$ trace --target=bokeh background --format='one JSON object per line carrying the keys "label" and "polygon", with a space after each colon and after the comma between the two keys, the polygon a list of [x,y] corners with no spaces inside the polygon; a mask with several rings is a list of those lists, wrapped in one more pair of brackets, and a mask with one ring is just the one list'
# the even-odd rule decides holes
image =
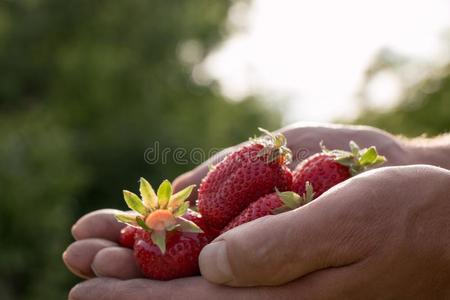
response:
{"label": "bokeh background", "polygon": [[165,178],[171,179],[193,167],[194,163],[180,164],[170,160],[149,165],[144,159],[144,152],[158,140],[161,148],[208,149],[233,145],[254,134],[257,126],[274,129],[294,121],[333,121],[373,125],[404,136],[436,135],[450,130],[450,5],[446,0],[400,1],[305,1],[219,1],[199,0],[185,1],[0,0],[0,296],[1,300],[20,299],[47,300],[65,299],[69,288],[78,280],[63,267],[60,255],[71,240],[70,226],[82,214],[98,208],[109,207],[122,208],[121,189],[136,187],[137,178],[144,176],[156,183]]}

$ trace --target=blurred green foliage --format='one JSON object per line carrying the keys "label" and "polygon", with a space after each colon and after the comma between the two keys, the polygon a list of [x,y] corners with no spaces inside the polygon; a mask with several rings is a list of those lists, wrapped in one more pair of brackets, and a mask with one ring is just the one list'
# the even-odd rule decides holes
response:
{"label": "blurred green foliage", "polygon": [[[388,131],[392,133],[402,135],[408,137],[416,137],[421,135],[430,136],[435,136],[443,133],[450,132],[450,63],[445,65],[432,67],[425,75],[415,82],[411,83],[401,78],[407,78],[404,70],[410,71],[412,67],[419,70],[421,67],[413,65],[416,63],[389,51],[382,51],[379,55],[375,57],[374,63],[367,69],[365,83],[361,94],[365,95],[365,89],[368,85],[380,72],[387,71],[392,73],[398,77],[403,83],[406,86],[402,92],[398,104],[386,111],[382,111],[368,107],[362,111],[360,115],[351,123],[371,125]],[[363,95],[362,100],[363,104],[368,101]],[[403,68],[406,64],[409,68]],[[448,43],[450,46],[450,39]]]}
{"label": "blurred green foliage", "polygon": [[146,176],[156,184],[165,178],[171,179],[193,167],[192,163],[178,165],[169,157],[167,163],[146,164],[144,160],[144,151],[158,140],[161,149],[179,147],[208,149],[237,143],[254,134],[257,125],[272,129],[280,127],[280,114],[253,98],[240,102],[230,102],[218,93],[214,82],[203,86],[195,84],[191,79],[192,65],[178,59],[184,42],[193,41],[200,46],[200,59],[215,45],[226,36],[225,22],[230,1],[161,1],[20,0],[0,2],[0,187],[2,198],[0,202],[0,295],[2,300],[17,299],[50,300],[66,298],[68,289],[76,280],[62,265],[61,254],[70,241],[70,225],[83,213],[101,207],[122,207],[121,188],[136,188],[139,176]]}

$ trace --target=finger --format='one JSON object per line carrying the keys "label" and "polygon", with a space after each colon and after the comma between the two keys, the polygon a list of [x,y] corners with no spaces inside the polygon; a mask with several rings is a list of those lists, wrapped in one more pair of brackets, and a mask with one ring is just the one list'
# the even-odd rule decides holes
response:
{"label": "finger", "polygon": [[72,228],[72,233],[73,237],[77,240],[92,238],[99,238],[117,242],[120,235],[120,231],[125,225],[117,221],[114,216],[115,213],[119,212],[118,210],[110,209],[102,209],[87,214],[80,218]]}
{"label": "finger", "polygon": [[369,126],[353,125],[328,124],[318,123],[301,122],[293,124],[280,130],[286,137],[288,142],[288,146],[293,152],[293,167],[299,162],[311,155],[321,151],[320,142],[323,142],[328,149],[338,149],[347,150],[349,147],[348,143],[352,140],[356,142],[359,146],[364,147],[376,146],[381,154],[385,155],[389,154],[389,160],[387,166],[390,162],[400,162],[405,160],[400,159],[407,154],[402,147],[393,136],[381,130]]}
{"label": "finger", "polygon": [[84,239],[73,243],[69,246],[63,254],[63,260],[67,267],[76,275],[83,278],[88,278],[96,276],[91,269],[91,265],[95,256],[100,250],[108,247],[117,246],[117,244],[113,242],[107,240],[99,239]]}
{"label": "finger", "polygon": [[304,299],[313,300],[338,299],[363,299],[355,296],[355,291],[361,290],[361,281],[355,272],[347,267],[319,271],[292,282],[281,286],[273,287],[233,288],[221,285],[212,284],[200,277],[191,277],[162,282],[145,279],[120,280],[111,278],[95,278],[76,285],[70,292],[68,300],[121,300],[126,299],[145,300],[162,299],[185,300],[193,299],[198,300],[208,300],[213,299],[218,300],[227,299],[264,300],[283,299],[287,300],[292,299],[300,300]]}
{"label": "finger", "polygon": [[251,300],[256,298],[259,292],[253,292],[253,294],[248,290],[240,289],[242,290],[212,284],[199,277],[190,277],[169,281],[156,281],[145,279],[135,279],[123,281],[117,279],[107,278],[96,278],[81,283],[77,285],[70,291],[69,300],[121,300],[125,299],[146,300],[163,299],[186,300],[193,299],[197,300],[208,299],[217,299],[215,300],[228,299],[231,297],[236,300],[243,299]]}
{"label": "finger", "polygon": [[[287,295],[294,290],[296,295],[300,295],[308,299],[314,300],[331,299],[367,299],[367,295],[375,296],[375,291],[371,290],[370,282],[366,281],[365,271],[356,265],[353,264],[348,266],[335,268],[328,268],[311,273],[297,280],[285,285],[284,291]],[[357,294],[363,292],[361,296]],[[364,289],[360,288],[364,285]]]}
{"label": "finger", "polygon": [[[286,136],[287,141],[287,145],[293,152],[293,166],[310,156],[314,154],[322,151],[320,144],[322,142],[330,149],[345,149],[348,147],[348,143],[351,139],[351,134],[355,130],[348,130],[349,126],[345,127],[341,125],[305,122],[300,122],[284,128],[279,131]],[[353,139],[357,138],[355,135]]]}
{"label": "finger", "polygon": [[208,172],[208,166],[202,164],[194,169],[177,177],[173,182],[173,188],[175,193],[190,185],[196,185],[196,188],[194,188],[188,199],[192,204],[197,199],[198,195],[197,191],[202,179],[205,177]]}
{"label": "finger", "polygon": [[[275,291],[267,291],[255,289],[238,289],[212,284],[200,277],[190,277],[167,281],[154,281],[146,279],[136,279],[124,281],[110,278],[97,278],[86,281],[77,285],[70,291],[69,300],[122,300],[126,299],[143,300],[169,299],[178,300],[208,300],[212,299],[219,300],[225,299],[244,300],[250,300],[281,299],[276,297]],[[299,297],[294,298],[292,294],[290,297],[285,297],[282,299],[299,299]]]}
{"label": "finger", "polygon": [[[358,195],[365,195],[369,189],[369,185],[356,177],[325,194],[309,204],[293,211],[277,215],[262,218],[235,228],[225,233],[202,250],[199,259],[200,270],[203,276],[211,282],[233,286],[279,285],[283,284],[312,272],[329,267],[337,267],[350,264],[367,256],[376,243],[370,240],[368,224],[374,217],[366,214],[365,210],[360,209]],[[355,190],[350,186],[356,186],[362,190]]]}
{"label": "finger", "polygon": [[100,277],[109,277],[121,279],[130,279],[143,277],[139,269],[136,264],[133,252],[131,249],[120,247],[108,247],[101,250],[96,254],[91,267],[95,274]]}

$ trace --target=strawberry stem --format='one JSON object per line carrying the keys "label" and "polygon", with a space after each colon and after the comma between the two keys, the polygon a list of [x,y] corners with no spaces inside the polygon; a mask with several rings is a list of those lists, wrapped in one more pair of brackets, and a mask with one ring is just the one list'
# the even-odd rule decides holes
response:
{"label": "strawberry stem", "polygon": [[375,146],[370,147],[361,149],[354,141],[350,141],[349,144],[350,151],[336,150],[329,150],[324,146],[322,142],[320,143],[323,153],[327,153],[333,155],[336,162],[348,167],[350,172],[352,176],[356,175],[372,167],[382,164],[387,160],[385,156],[379,155]]}
{"label": "strawberry stem", "polygon": [[287,140],[285,136],[280,133],[274,134],[262,128],[258,128],[258,130],[265,134],[260,137],[252,140],[255,142],[263,145],[265,147],[258,153],[258,157],[266,157],[267,163],[271,163],[277,161],[283,164],[288,164],[292,162],[292,152],[287,146]]}

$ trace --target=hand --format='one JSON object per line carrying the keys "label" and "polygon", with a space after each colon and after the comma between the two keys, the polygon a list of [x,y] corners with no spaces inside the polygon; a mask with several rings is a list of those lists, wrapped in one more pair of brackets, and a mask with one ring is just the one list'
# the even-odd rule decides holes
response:
{"label": "hand", "polygon": [[[71,291],[70,299],[84,300],[95,299],[115,300],[138,299],[313,299],[448,299],[450,294],[450,202],[447,198],[450,181],[450,171],[430,166],[409,166],[376,169],[350,179],[330,190],[311,203],[296,210],[278,215],[265,217],[236,228],[224,234],[211,244],[205,247],[200,256],[200,267],[203,275],[210,283],[200,277],[184,278],[166,282],[157,282],[145,279],[132,279],[138,274],[128,268],[133,262],[128,250],[105,244],[99,245],[93,238],[115,240],[119,229],[113,222],[110,214],[102,212],[83,217],[74,228],[74,236],[79,240],[69,247],[65,255],[65,261],[73,270],[86,276],[94,276],[90,269],[91,263],[99,275],[114,278],[94,278],[78,285]],[[237,289],[228,286],[241,286]]]}
{"label": "hand", "polygon": [[[389,159],[383,166],[403,165],[407,164],[416,163],[416,159],[409,146],[392,135],[379,129],[367,126],[357,126],[313,123],[299,123],[277,130],[286,136],[288,143],[288,147],[293,151],[293,162],[290,167],[294,168],[299,162],[311,155],[321,151],[320,144],[322,140],[328,149],[336,149],[349,150],[349,141],[353,140],[361,147],[368,147],[374,145],[380,154],[385,156]],[[241,144],[224,150],[191,171],[180,176],[174,181],[174,189],[179,190],[189,185],[194,184],[199,185],[202,179],[207,173],[210,165],[218,162],[236,148],[243,144]],[[191,195],[190,200],[196,200],[196,190]]]}
{"label": "hand", "polygon": [[[81,218],[77,222],[72,228],[72,234],[76,241],[70,245],[63,254],[63,260],[70,271],[81,278],[88,279],[97,276],[107,276],[114,275],[114,277],[125,279],[127,278],[142,277],[135,263],[133,263],[133,254],[130,249],[121,247],[117,243],[120,235],[120,231],[125,225],[116,221],[114,215],[120,211],[111,209],[104,209],[89,213]],[[112,261],[118,263],[110,263]],[[98,272],[94,271],[98,268]]]}
{"label": "hand", "polygon": [[110,209],[105,209],[90,213],[81,218],[72,228],[72,233],[76,241],[69,246],[62,256],[66,265],[75,275],[88,280],[74,287],[69,294],[69,300],[123,300],[181,299],[185,300],[194,299],[228,299],[232,297],[236,299],[257,299],[258,295],[264,295],[264,299],[282,298],[289,299],[286,295],[290,292],[290,287],[270,288],[253,288],[237,289],[211,283],[199,276],[179,279],[165,282],[143,279],[134,262],[132,251],[118,246],[117,242],[120,230],[124,226],[115,220],[114,215],[117,211]]}

